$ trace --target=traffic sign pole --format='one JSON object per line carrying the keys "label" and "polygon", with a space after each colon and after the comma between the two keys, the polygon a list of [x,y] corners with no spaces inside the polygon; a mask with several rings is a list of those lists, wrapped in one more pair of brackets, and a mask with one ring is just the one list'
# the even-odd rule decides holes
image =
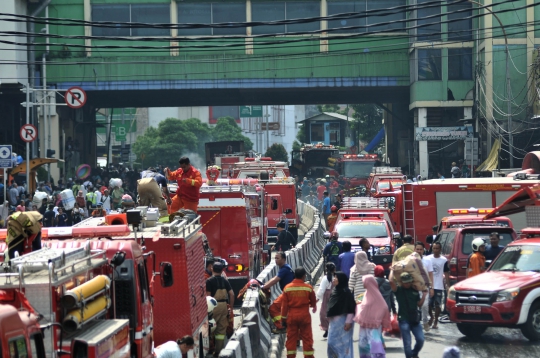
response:
{"label": "traffic sign pole", "polygon": [[[29,191],[30,185],[30,169],[29,171],[30,163],[30,142],[27,141],[26,144],[26,191]],[[26,103],[30,103],[30,90],[29,85],[27,82],[26,89]],[[26,125],[31,124],[29,123],[30,113],[30,106],[26,106]]]}

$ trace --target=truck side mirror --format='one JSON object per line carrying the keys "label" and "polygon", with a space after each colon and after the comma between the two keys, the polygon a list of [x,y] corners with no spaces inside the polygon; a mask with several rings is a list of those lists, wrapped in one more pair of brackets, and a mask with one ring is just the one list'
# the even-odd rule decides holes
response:
{"label": "truck side mirror", "polygon": [[272,207],[271,205],[272,210],[277,210],[278,208],[278,200],[276,198],[272,198]]}
{"label": "truck side mirror", "polygon": [[160,265],[160,274],[161,286],[167,288],[165,287],[169,287],[173,285],[173,275],[172,264],[169,262],[161,262]]}
{"label": "truck side mirror", "polygon": [[287,214],[291,214],[293,212],[292,209],[289,208],[283,211],[285,212],[283,213]]}

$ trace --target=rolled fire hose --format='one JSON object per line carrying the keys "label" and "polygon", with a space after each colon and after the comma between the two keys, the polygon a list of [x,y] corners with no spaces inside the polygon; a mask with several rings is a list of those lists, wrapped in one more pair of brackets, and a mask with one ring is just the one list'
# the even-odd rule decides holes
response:
{"label": "rolled fire hose", "polygon": [[62,304],[66,309],[70,309],[78,306],[79,303],[85,299],[86,299],[108,287],[110,287],[111,282],[108,276],[104,275],[100,275],[87,282],[77,287],[66,292],[64,296],[61,298]]}
{"label": "rolled fire hose", "polygon": [[65,331],[69,333],[76,331],[82,324],[99,314],[106,310],[110,307],[111,301],[109,297],[103,296],[99,296],[99,297],[85,305],[83,308],[78,308],[71,311],[67,314],[63,321],[62,325]]}

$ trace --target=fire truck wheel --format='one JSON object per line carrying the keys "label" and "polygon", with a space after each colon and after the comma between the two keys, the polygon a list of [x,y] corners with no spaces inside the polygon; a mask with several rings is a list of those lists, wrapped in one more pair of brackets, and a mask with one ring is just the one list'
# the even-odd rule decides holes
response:
{"label": "fire truck wheel", "polygon": [[528,340],[533,341],[540,341],[540,302],[536,302],[536,303],[532,305],[529,311],[527,320],[525,324],[521,328],[522,333]]}
{"label": "fire truck wheel", "polygon": [[478,338],[486,331],[488,327],[486,326],[476,325],[472,325],[468,324],[458,323],[457,326],[458,330],[464,335],[469,338],[473,338],[474,339]]}

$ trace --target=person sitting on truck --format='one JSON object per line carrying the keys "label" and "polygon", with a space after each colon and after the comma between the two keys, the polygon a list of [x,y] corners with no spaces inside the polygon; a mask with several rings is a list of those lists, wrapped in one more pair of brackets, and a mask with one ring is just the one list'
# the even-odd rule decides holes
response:
{"label": "person sitting on truck", "polygon": [[295,247],[297,243],[295,238],[290,232],[286,230],[286,224],[283,220],[277,224],[277,229],[279,233],[277,239],[276,244],[272,247],[280,251],[289,251],[290,249]]}
{"label": "person sitting on truck", "polygon": [[484,272],[486,268],[485,267],[485,263],[486,259],[484,255],[485,251],[485,241],[481,238],[475,238],[472,242],[472,248],[474,253],[470,256],[469,262],[467,266],[467,278],[470,278]]}
{"label": "person sitting on truck", "polygon": [[226,332],[229,325],[228,310],[227,303],[234,304],[234,293],[229,282],[221,276],[224,266],[220,261],[213,264],[213,276],[206,280],[206,295],[215,298],[218,303],[213,311],[213,315],[216,322],[215,338],[215,347],[214,356],[218,357],[220,352],[224,346]]}
{"label": "person sitting on truck", "polygon": [[187,335],[176,341],[169,341],[164,343],[160,345],[154,349],[154,356],[157,358],[188,358],[188,352],[194,348],[194,340],[192,336]]}
{"label": "person sitting on truck", "polygon": [[485,257],[486,261],[493,261],[499,254],[504,248],[503,246],[499,246],[500,238],[498,232],[492,232],[490,235],[490,245],[486,248],[485,253]]}
{"label": "person sitting on truck", "polygon": [[392,263],[393,264],[398,262],[402,260],[414,252],[414,247],[413,243],[412,245],[413,239],[411,235],[405,235],[403,238],[403,246],[396,250],[393,256]]}
{"label": "person sitting on truck", "polygon": [[178,185],[176,195],[173,197],[169,213],[174,213],[183,208],[188,210],[197,211],[200,193],[199,190],[202,185],[202,179],[200,171],[193,167],[190,163],[189,157],[180,157],[179,162],[180,168],[175,171],[170,171],[169,167],[164,169],[165,177],[169,180],[176,180]]}
{"label": "person sitting on truck", "polygon": [[339,262],[339,255],[343,253],[343,247],[342,243],[338,241],[339,235],[335,230],[332,234],[331,241],[324,247],[323,252],[323,257],[325,260],[325,262],[333,262],[338,268]]}

